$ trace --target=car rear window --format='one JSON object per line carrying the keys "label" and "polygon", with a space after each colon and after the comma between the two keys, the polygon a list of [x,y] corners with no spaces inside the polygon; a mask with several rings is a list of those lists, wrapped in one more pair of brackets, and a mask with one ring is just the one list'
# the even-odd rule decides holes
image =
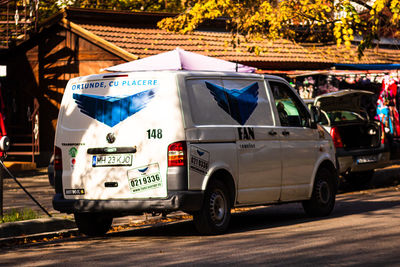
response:
{"label": "car rear window", "polygon": [[354,112],[348,111],[329,111],[331,112],[327,112],[327,114],[332,125],[333,124],[343,123],[350,122],[360,122],[365,120],[361,115]]}

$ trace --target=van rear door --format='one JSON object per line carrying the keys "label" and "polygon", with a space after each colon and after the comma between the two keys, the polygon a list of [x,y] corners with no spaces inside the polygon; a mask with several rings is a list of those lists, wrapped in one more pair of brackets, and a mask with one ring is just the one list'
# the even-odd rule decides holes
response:
{"label": "van rear door", "polygon": [[111,199],[154,198],[165,197],[167,193],[166,181],[167,165],[167,149],[169,144],[184,139],[184,134],[182,118],[176,84],[176,75],[169,73],[146,72],[139,73],[95,75],[73,79],[68,84],[61,105],[56,136],[56,146],[61,148],[63,168],[62,180],[64,197],[68,199]]}

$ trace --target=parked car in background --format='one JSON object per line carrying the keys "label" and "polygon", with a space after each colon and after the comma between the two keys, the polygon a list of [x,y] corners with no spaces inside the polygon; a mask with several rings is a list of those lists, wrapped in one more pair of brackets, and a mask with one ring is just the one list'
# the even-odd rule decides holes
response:
{"label": "parked car in background", "polygon": [[373,92],[358,90],[343,90],[318,96],[315,100],[307,100],[308,103],[320,108],[321,112],[321,119],[320,124],[331,134],[336,150],[338,172],[350,183],[357,185],[365,184],[372,178],[375,169],[386,166],[390,164],[390,152],[389,145],[382,124],[374,118],[376,111],[374,107],[375,100]]}

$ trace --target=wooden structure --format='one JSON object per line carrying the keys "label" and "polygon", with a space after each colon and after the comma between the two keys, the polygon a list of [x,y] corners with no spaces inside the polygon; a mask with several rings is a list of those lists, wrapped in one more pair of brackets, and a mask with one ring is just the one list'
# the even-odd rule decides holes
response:
{"label": "wooden structure", "polygon": [[[17,107],[16,98],[9,98],[13,89],[8,87],[9,81],[8,77],[0,77],[0,86],[2,99],[2,105],[6,104],[0,111],[4,117],[5,114],[8,134],[13,136],[12,150],[8,155],[15,156],[22,156],[28,158],[31,162],[35,162],[35,156],[39,154],[39,104],[37,100],[28,108],[33,108],[33,114],[27,114],[29,123],[26,125],[21,124],[17,117],[11,118],[9,114],[16,113]],[[29,39],[29,34],[37,32],[38,14],[38,0],[24,0],[20,1],[10,0],[0,0],[0,51],[4,51],[8,52],[19,43]],[[9,70],[7,61],[8,53],[2,59],[0,63]],[[23,76],[18,77],[22,78]]]}
{"label": "wooden structure", "polygon": [[25,40],[28,38],[28,33],[33,32],[37,30],[38,16],[38,10],[39,0],[24,0],[20,1],[14,0],[0,0],[0,49],[8,48],[13,45],[16,41]]}

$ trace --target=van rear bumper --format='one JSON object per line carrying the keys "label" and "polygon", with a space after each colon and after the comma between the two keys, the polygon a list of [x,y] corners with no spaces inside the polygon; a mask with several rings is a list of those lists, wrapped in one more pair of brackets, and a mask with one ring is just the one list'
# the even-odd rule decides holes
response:
{"label": "van rear bumper", "polygon": [[74,199],[65,199],[63,194],[55,194],[52,202],[54,209],[65,213],[88,212],[97,212],[123,214],[133,214],[139,212],[148,212],[175,211],[179,210],[186,211],[197,211],[202,207],[204,191],[172,191],[174,192],[169,192],[168,197],[163,199],[124,199],[102,200]]}

